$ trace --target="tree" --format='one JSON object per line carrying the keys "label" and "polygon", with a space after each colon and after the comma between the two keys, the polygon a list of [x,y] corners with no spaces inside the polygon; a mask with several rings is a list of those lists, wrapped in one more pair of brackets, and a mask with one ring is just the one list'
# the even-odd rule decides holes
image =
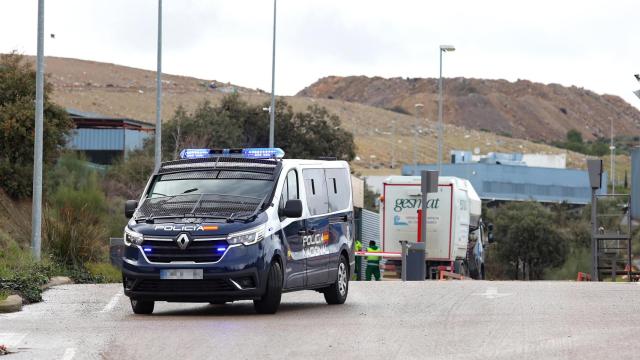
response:
{"label": "tree", "polygon": [[541,279],[546,268],[559,266],[564,263],[568,252],[568,245],[560,231],[556,228],[552,212],[538,203],[532,202],[525,202],[519,203],[513,202],[503,206],[496,211],[495,222],[495,236],[498,243],[497,249],[499,258],[503,261],[509,263],[513,269],[512,273],[515,279]]}
{"label": "tree", "polygon": [[567,142],[570,143],[582,144],[583,142],[582,134],[578,131],[574,129],[570,129],[566,134]]}
{"label": "tree", "polygon": [[[269,123],[267,114],[263,110],[264,105],[251,105],[241,99],[239,95],[234,94],[224,97],[219,105],[215,106],[207,101],[200,104],[192,113],[188,113],[183,107],[179,107],[169,121],[163,125],[163,150],[165,159],[175,159],[182,148],[223,148],[264,147],[268,146],[268,131]],[[355,146],[352,134],[342,129],[339,117],[328,112],[326,108],[315,105],[308,107],[306,111],[295,113],[285,100],[279,99],[276,104],[276,145],[284,150],[288,158],[316,158],[322,156],[330,156],[349,161],[355,157]]]}
{"label": "tree", "polygon": [[[0,55],[0,130],[0,187],[14,199],[30,197],[32,190],[35,99],[35,72],[23,56],[16,53]],[[52,88],[51,84],[47,82],[45,86],[44,99],[44,134],[43,138],[44,160],[45,165],[51,165],[58,156],[60,151],[65,144],[67,135],[73,127],[73,123],[63,108],[54,104],[49,98]]]}

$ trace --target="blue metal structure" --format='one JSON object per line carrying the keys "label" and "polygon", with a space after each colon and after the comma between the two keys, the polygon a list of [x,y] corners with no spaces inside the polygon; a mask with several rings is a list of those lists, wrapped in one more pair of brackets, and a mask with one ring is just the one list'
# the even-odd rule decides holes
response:
{"label": "blue metal structure", "polygon": [[[566,202],[570,204],[588,204],[591,200],[590,186],[587,171],[575,169],[566,169],[531,167],[516,165],[499,164],[495,163],[469,163],[443,164],[441,176],[453,176],[467,179],[471,182],[481,199],[491,201],[524,201],[531,200],[541,202]],[[406,164],[402,169],[402,175],[417,175],[422,170],[437,170],[437,164],[428,164],[415,166]],[[606,194],[606,188],[602,188],[597,194]],[[603,184],[608,180],[606,172],[603,176]]]}
{"label": "blue metal structure", "polygon": [[76,126],[67,142],[67,148],[84,152],[90,161],[101,164],[111,164],[115,159],[124,157],[128,151],[142,148],[146,139],[153,135],[154,129],[153,125],[139,121],[126,118],[118,118],[70,109],[66,109]]}

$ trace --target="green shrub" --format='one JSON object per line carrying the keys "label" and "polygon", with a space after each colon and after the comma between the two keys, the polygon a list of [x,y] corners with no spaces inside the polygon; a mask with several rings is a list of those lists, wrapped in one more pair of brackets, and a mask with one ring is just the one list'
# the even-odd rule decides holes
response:
{"label": "green shrub", "polygon": [[85,264],[86,269],[92,276],[97,282],[112,283],[118,283],[122,281],[122,275],[121,271],[116,268],[109,263],[101,262],[103,263],[89,263]]}
{"label": "green shrub", "polygon": [[86,261],[95,261],[105,256],[107,251],[107,229],[105,222],[108,212],[105,196],[99,185],[97,174],[94,170],[88,171],[86,167],[73,170],[75,161],[60,161],[57,166],[61,172],[67,169],[68,178],[58,183],[55,189],[48,198],[48,202],[44,215],[43,229],[44,247],[60,263],[74,267],[81,267]]}
{"label": "green shrub", "polygon": [[0,290],[0,301],[7,299],[7,297],[11,294],[6,290]]}

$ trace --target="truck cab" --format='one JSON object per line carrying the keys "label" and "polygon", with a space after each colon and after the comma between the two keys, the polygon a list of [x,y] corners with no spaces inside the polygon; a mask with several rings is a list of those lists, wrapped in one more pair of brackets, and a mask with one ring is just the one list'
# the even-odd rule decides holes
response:
{"label": "truck cab", "polygon": [[329,161],[282,159],[284,152],[276,148],[254,148],[250,149],[189,149],[181,151],[181,159],[163,163],[151,177],[139,200],[126,202],[125,215],[130,219],[124,231],[125,249],[122,264],[124,293],[130,298],[134,313],[151,314],[156,301],[225,303],[240,300],[253,300],[257,313],[276,313],[283,292],[311,289],[323,293],[328,304],[343,304],[347,299],[349,279],[354,267],[353,210],[349,167],[345,161]]}

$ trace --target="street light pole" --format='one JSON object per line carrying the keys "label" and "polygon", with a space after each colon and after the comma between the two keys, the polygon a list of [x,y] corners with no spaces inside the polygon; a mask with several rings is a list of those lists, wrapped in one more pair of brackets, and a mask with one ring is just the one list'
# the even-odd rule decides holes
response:
{"label": "street light pole", "polygon": [[416,115],[414,127],[413,152],[413,158],[414,172],[417,171],[417,164],[418,166],[417,157],[417,149],[418,135],[418,131],[420,120],[421,111],[424,106],[424,105],[419,103],[414,105],[416,110]]}
{"label": "street light pole", "polygon": [[44,0],[38,0],[37,50],[36,92],[35,128],[34,149],[33,181],[32,218],[32,228],[31,245],[33,257],[39,262],[41,258],[41,233],[42,211],[42,180],[43,146],[43,119],[44,97]]}
{"label": "street light pole", "polygon": [[155,151],[154,164],[156,172],[160,168],[161,160],[161,111],[162,105],[161,101],[162,93],[162,85],[161,80],[162,70],[161,66],[162,60],[162,0],[158,0],[158,18],[157,23],[158,27],[157,36],[157,60],[156,107],[156,116],[155,139]]}
{"label": "street light pole", "polygon": [[271,98],[271,104],[269,108],[270,117],[269,138],[269,147],[274,147],[275,141],[274,126],[275,128],[275,61],[276,39],[276,0],[274,0],[273,7],[274,5],[273,16],[273,24],[272,47],[272,75]]}
{"label": "street light pole", "polygon": [[450,51],[455,51],[455,47],[451,45],[440,45],[440,50],[439,54],[440,58],[439,87],[439,95],[438,118],[438,147],[437,151],[438,161],[437,160],[438,167],[438,171],[442,172],[442,159],[444,130],[443,129],[443,89],[442,66],[442,56],[443,52]]}
{"label": "street light pole", "polygon": [[610,118],[611,123],[610,144],[610,150],[611,152],[610,157],[610,161],[611,179],[612,195],[615,195],[615,150],[613,130],[613,118]]}
{"label": "street light pole", "polygon": [[396,146],[396,121],[394,118],[391,122],[392,128],[391,130],[392,144],[391,167],[393,169],[395,168],[395,164]]}

